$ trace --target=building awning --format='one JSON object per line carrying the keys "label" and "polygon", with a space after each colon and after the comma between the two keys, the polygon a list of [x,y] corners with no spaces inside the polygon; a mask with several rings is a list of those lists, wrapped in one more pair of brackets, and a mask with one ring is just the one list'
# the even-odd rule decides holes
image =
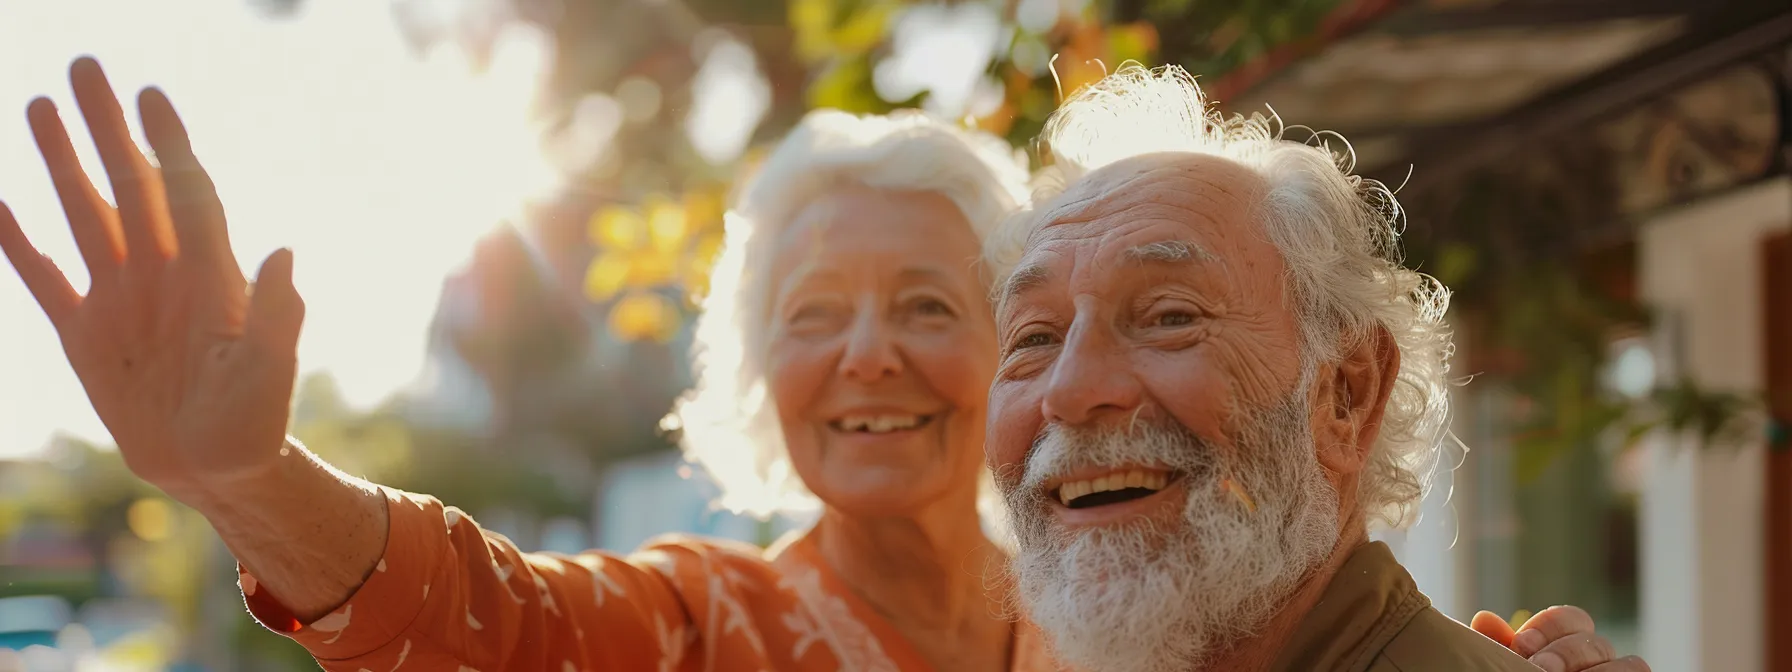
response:
{"label": "building awning", "polygon": [[[1770,0],[1418,0],[1394,4],[1383,0],[1357,0],[1344,2],[1314,40],[1273,53],[1205,87],[1227,110],[1247,113],[1272,108],[1286,123],[1339,132],[1351,141],[1363,172],[1397,184],[1413,168],[1412,189],[1447,180],[1467,170],[1501,160],[1517,147],[1556,134],[1611,120],[1641,104],[1723,75],[1726,67],[1767,58],[1783,67],[1792,37],[1792,5]],[[1778,119],[1721,120],[1742,136],[1760,135],[1763,122],[1777,137]],[[1736,87],[1783,88],[1769,72],[1758,81],[1736,83]]]}

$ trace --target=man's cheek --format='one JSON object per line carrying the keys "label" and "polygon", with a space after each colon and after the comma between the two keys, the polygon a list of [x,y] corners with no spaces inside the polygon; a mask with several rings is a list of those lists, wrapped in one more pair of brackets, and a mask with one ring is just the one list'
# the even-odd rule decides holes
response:
{"label": "man's cheek", "polygon": [[1008,469],[1018,471],[1025,460],[1027,449],[1038,429],[1037,408],[1029,408],[1017,395],[998,382],[998,387],[992,390],[985,448],[987,465],[1000,477],[1005,476]]}

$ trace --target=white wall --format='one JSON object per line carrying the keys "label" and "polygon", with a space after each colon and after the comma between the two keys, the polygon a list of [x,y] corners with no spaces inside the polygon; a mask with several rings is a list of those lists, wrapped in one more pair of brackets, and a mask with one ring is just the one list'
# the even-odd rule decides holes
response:
{"label": "white wall", "polygon": [[[1642,554],[1642,653],[1654,669],[1693,672],[1749,672],[1763,670],[1763,445],[1694,453],[1697,446],[1681,437],[1657,436],[1646,447],[1649,463],[1640,515]],[[1639,235],[1642,298],[1658,310],[1657,355],[1664,382],[1685,371],[1706,388],[1757,391],[1764,387],[1761,244],[1764,235],[1792,224],[1792,179],[1780,178],[1668,212],[1645,225]]]}
{"label": "white wall", "polygon": [[1462,597],[1458,577],[1458,531],[1463,513],[1460,509],[1460,500],[1453,501],[1453,483],[1461,476],[1448,468],[1439,468],[1432,489],[1421,502],[1419,518],[1410,529],[1396,531],[1378,531],[1371,537],[1387,543],[1424,593],[1431,599],[1433,606],[1443,613],[1466,623],[1475,611]]}

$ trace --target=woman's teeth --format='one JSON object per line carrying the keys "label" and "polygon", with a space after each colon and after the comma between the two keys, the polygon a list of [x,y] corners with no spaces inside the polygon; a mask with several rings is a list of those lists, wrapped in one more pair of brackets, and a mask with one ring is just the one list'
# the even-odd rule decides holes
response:
{"label": "woman's teeth", "polygon": [[1136,488],[1151,492],[1163,490],[1167,485],[1171,475],[1167,472],[1151,470],[1131,470],[1122,472],[1115,472],[1094,478],[1063,483],[1058,489],[1058,497],[1064,505],[1071,506],[1073,501],[1086,496],[1104,492],[1119,491]]}
{"label": "woman's teeth", "polygon": [[911,415],[855,415],[844,417],[831,423],[837,430],[849,432],[862,432],[879,434],[916,428],[926,423],[931,416]]}

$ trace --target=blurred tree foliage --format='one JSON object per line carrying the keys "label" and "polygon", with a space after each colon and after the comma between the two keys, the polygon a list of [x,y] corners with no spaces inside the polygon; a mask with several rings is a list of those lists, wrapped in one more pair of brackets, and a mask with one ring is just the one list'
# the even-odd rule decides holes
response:
{"label": "blurred tree foliage", "polygon": [[1691,436],[1699,447],[1736,445],[1757,430],[1758,399],[1747,393],[1702,388],[1688,379],[1658,380],[1639,397],[1626,396],[1608,385],[1614,340],[1648,333],[1659,321],[1636,296],[1635,247],[1626,244],[1589,253],[1582,237],[1589,227],[1624,219],[1617,209],[1615,161],[1603,146],[1578,137],[1540,146],[1520,160],[1483,167],[1454,182],[1404,199],[1413,226],[1405,240],[1408,265],[1429,272],[1454,291],[1452,312],[1458,331],[1469,334],[1471,349],[1455,358],[1454,370],[1499,381],[1518,395],[1510,416],[1499,420],[1510,432],[1519,482],[1529,483],[1560,458],[1576,451],[1631,447],[1643,434],[1658,429]]}
{"label": "blurred tree foliage", "polygon": [[[554,5],[514,0],[515,16],[551,29],[559,46],[553,76],[541,103],[549,141],[576,127],[595,101],[612,101],[622,112],[621,129],[603,155],[577,170],[566,198],[583,204],[587,217],[564,216],[543,223],[545,242],[592,249],[583,287],[615,337],[668,343],[692,320],[696,298],[707,290],[706,270],[720,242],[722,202],[757,156],[809,110],[823,107],[870,114],[920,106],[1005,137],[1017,147],[1028,147],[1059,100],[1126,61],[1179,63],[1200,76],[1214,78],[1278,45],[1311,34],[1340,1],[1182,0],[984,0],[938,3],[897,0],[792,0],[744,3],[725,0],[567,2]],[[771,95],[746,152],[732,161],[712,162],[693,150],[685,119],[697,102],[693,86],[718,44],[731,40],[747,45]],[[490,46],[475,37],[474,50]]]}

